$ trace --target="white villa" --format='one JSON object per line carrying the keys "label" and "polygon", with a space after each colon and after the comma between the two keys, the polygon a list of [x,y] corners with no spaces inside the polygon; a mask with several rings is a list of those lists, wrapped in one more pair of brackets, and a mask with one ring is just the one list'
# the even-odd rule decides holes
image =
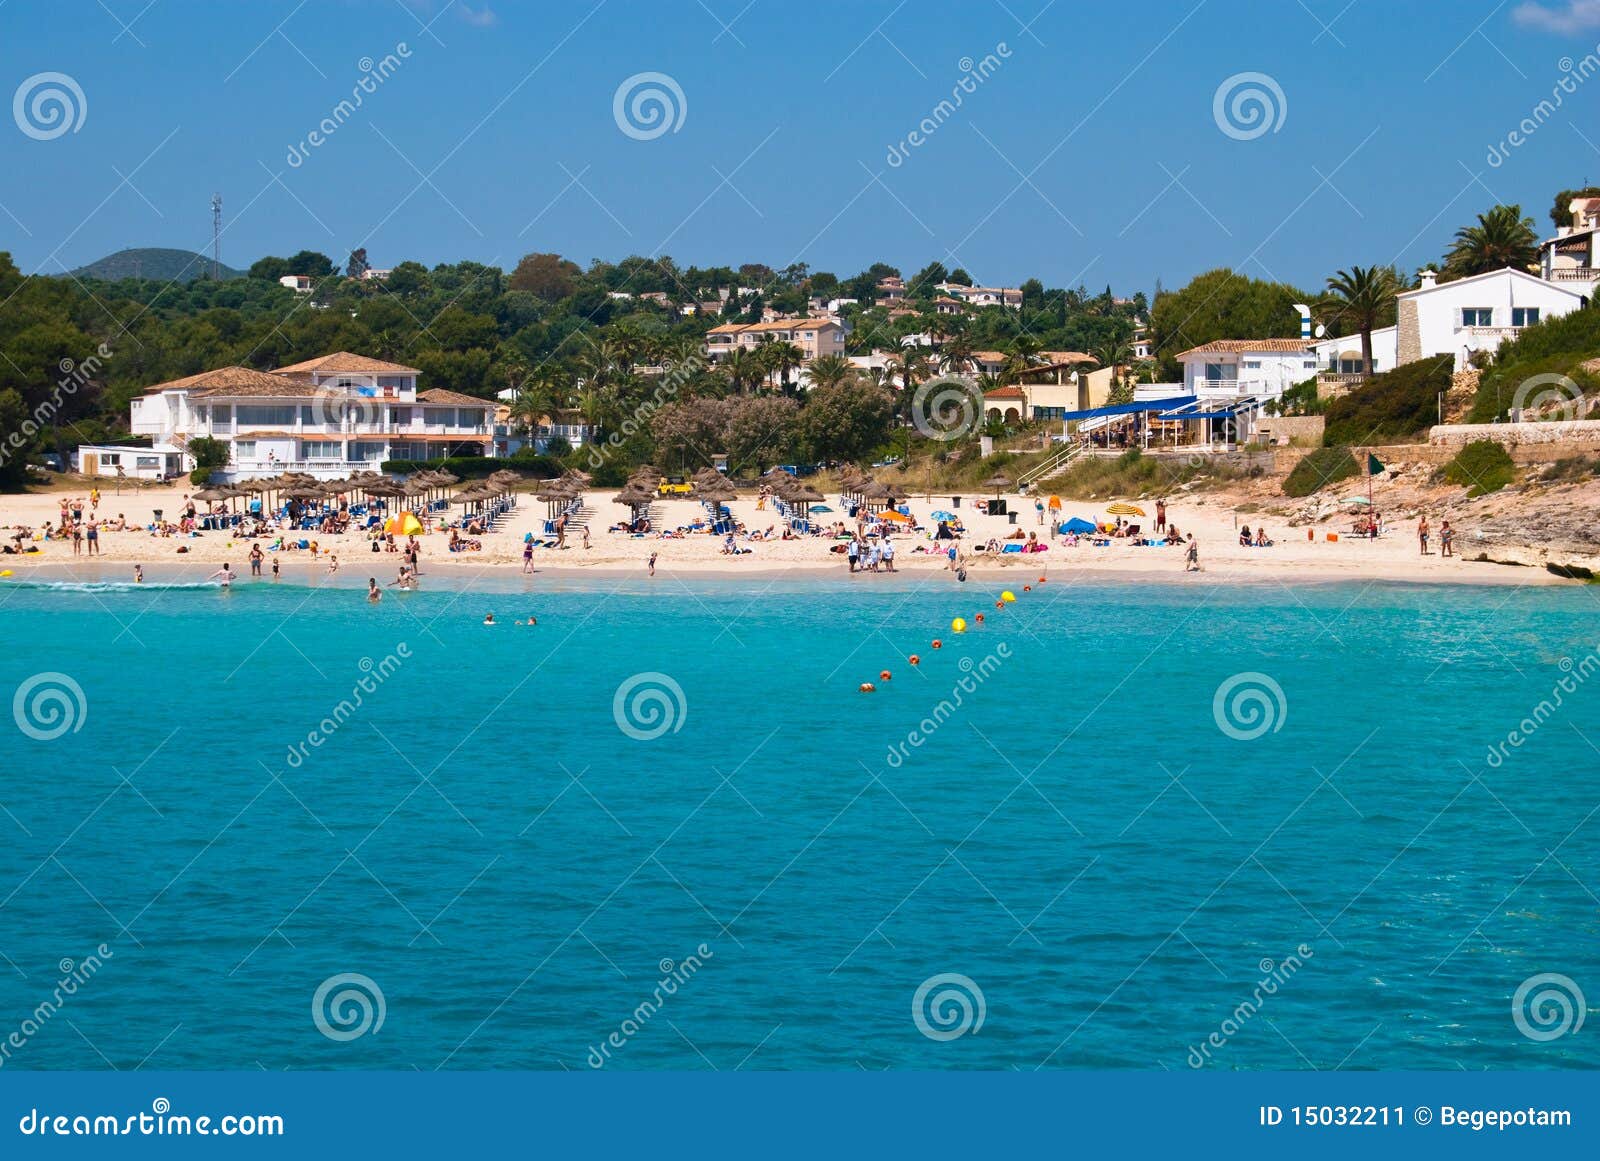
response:
{"label": "white villa", "polygon": [[131,432],[152,439],[151,449],[90,445],[78,449],[78,470],[91,476],[170,476],[195,467],[186,445],[196,437],[210,437],[227,444],[231,457],[218,478],[231,481],[294,471],[332,479],[363,470],[377,470],[385,460],[423,460],[452,454],[489,455],[493,450],[492,402],[443,389],[417,389],[418,369],[345,351],[265,372],[243,367],[226,367],[155,386],[131,402]]}
{"label": "white villa", "polygon": [[1277,398],[1288,388],[1313,377],[1317,369],[1317,360],[1310,342],[1298,339],[1260,339],[1256,340],[1219,340],[1189,349],[1177,356],[1184,369],[1183,393],[1205,400],[1245,397]]}
{"label": "white villa", "polygon": [[1573,225],[1558,228],[1556,236],[1541,243],[1541,276],[1546,280],[1569,286],[1592,298],[1596,284],[1600,282],[1600,198],[1577,198],[1569,204]]}
{"label": "white villa", "polygon": [[1439,284],[1433,271],[1423,271],[1419,288],[1398,294],[1397,366],[1435,355],[1453,354],[1457,370],[1465,368],[1473,351],[1494,352],[1504,340],[1515,337],[1521,329],[1548,318],[1560,317],[1582,307],[1587,294],[1582,284],[1549,281],[1510,267]]}
{"label": "white villa", "polygon": [[1022,292],[1019,288],[968,286],[945,281],[936,285],[936,289],[945,295],[975,307],[997,305],[1012,309],[1021,309],[1023,297]]}

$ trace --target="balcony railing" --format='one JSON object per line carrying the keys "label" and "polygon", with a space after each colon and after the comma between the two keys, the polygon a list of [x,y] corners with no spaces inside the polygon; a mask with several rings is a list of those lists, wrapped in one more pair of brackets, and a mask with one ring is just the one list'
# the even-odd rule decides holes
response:
{"label": "balcony railing", "polygon": [[1348,388],[1356,386],[1366,381],[1369,376],[1366,372],[1349,373],[1326,371],[1320,371],[1317,376],[1317,380],[1320,385]]}
{"label": "balcony railing", "polygon": [[1592,267],[1569,267],[1565,268],[1552,268],[1547,275],[1547,280],[1555,282],[1576,281],[1600,281],[1600,270]]}
{"label": "balcony railing", "polygon": [[1474,338],[1495,338],[1504,339],[1516,337],[1522,328],[1510,326],[1473,326],[1465,328]]}

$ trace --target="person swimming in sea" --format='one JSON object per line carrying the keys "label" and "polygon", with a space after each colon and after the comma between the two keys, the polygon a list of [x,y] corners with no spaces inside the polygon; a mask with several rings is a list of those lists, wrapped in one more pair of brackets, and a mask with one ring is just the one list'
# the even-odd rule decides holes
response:
{"label": "person swimming in sea", "polygon": [[514,625],[532,627],[537,625],[537,620],[535,616],[531,614],[525,622],[520,620],[516,621]]}
{"label": "person swimming in sea", "polygon": [[382,593],[378,586],[375,577],[369,577],[369,588],[367,598],[370,603],[376,603],[382,600]]}
{"label": "person swimming in sea", "polygon": [[135,584],[142,584],[144,580],[142,566],[137,564],[134,566],[133,579]]}
{"label": "person swimming in sea", "polygon": [[491,626],[495,624],[494,614],[492,612],[486,614],[482,623],[486,626]]}
{"label": "person swimming in sea", "polygon": [[226,590],[230,588],[232,580],[236,579],[236,575],[231,569],[231,564],[225,562],[222,568],[210,575],[206,580],[220,579],[222,589]]}

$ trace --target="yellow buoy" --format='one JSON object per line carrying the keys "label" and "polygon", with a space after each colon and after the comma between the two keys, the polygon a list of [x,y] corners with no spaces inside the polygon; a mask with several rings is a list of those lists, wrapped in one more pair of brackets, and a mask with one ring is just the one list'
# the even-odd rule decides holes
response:
{"label": "yellow buoy", "polygon": [[958,634],[965,632],[967,625],[965,619],[961,618],[955,618],[951,624],[952,631]]}
{"label": "yellow buoy", "polygon": [[1016,598],[1015,594],[1011,591],[1007,590],[1002,593],[1001,600],[1007,603],[1011,603],[1015,602]]}
{"label": "yellow buoy", "polygon": [[9,569],[4,570],[0,570],[0,577],[9,577],[13,575],[13,570]]}

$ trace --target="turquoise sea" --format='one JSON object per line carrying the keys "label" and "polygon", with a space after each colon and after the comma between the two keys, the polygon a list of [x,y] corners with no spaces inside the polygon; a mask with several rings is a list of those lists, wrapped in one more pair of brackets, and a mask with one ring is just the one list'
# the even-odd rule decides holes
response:
{"label": "turquoise sea", "polygon": [[1599,589],[1370,585],[1036,583],[1014,571],[1015,604],[995,610],[1000,584],[977,578],[737,581],[500,579],[496,591],[393,593],[375,608],[350,588],[0,587],[0,689],[13,713],[0,727],[0,1069],[580,1069],[1033,1069],[1589,1068],[1600,1066],[1600,1023],[1579,1021],[1600,991]]}

